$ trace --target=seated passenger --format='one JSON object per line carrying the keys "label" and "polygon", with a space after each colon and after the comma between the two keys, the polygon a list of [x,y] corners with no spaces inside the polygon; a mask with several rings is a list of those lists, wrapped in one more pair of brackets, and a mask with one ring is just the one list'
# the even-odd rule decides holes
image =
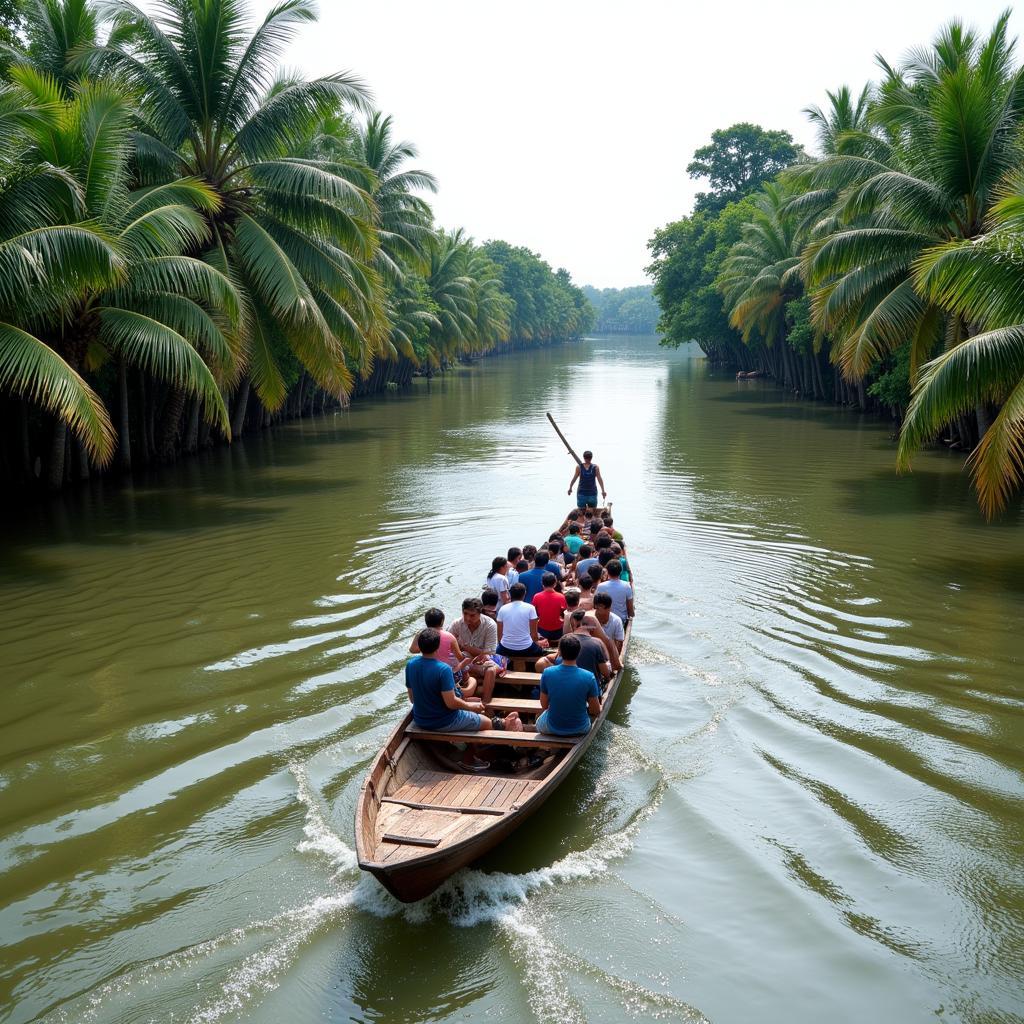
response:
{"label": "seated passenger", "polygon": [[562,664],[546,668],[541,675],[540,688],[540,702],[543,709],[536,722],[537,731],[553,735],[575,735],[588,732],[592,720],[601,714],[600,692],[595,674],[577,666],[576,661],[582,646],[578,636],[570,635],[562,638],[558,646]]}
{"label": "seated passenger", "polygon": [[497,618],[498,654],[508,657],[518,657],[542,655],[544,651],[539,643],[537,610],[531,603],[525,602],[526,587],[521,579],[510,589],[511,601],[499,610]]}
{"label": "seated passenger", "polygon": [[492,561],[492,567],[485,580],[484,586],[492,589],[499,595],[499,606],[509,602],[509,582],[507,578],[509,567],[508,560],[502,556],[496,556]]}
{"label": "seated passenger", "polygon": [[481,597],[482,609],[482,614],[487,617],[496,621],[499,602],[498,594],[492,588],[486,588],[482,593]]}
{"label": "seated passenger", "polygon": [[559,581],[561,577],[561,571],[559,566],[549,562],[549,553],[543,549],[536,552],[534,560],[534,567],[527,572],[521,574],[518,582],[524,585],[526,589],[526,599],[529,603],[543,588],[543,577],[546,571],[553,572]]}
{"label": "seated passenger", "polygon": [[492,723],[483,713],[483,703],[478,700],[457,697],[454,678],[450,666],[438,659],[437,655],[441,640],[437,629],[425,628],[417,635],[416,644],[420,653],[406,663],[405,678],[409,699],[413,706],[413,719],[419,727],[433,731],[478,731],[491,729]]}
{"label": "seated passenger", "polygon": [[617,652],[621,652],[625,636],[623,624],[621,618],[612,611],[612,596],[607,593],[598,592],[595,596],[594,614],[608,638],[616,645]]}
{"label": "seated passenger", "polygon": [[[472,680],[474,688],[479,680],[482,684],[481,697],[485,705],[490,702],[498,675],[505,672],[504,666],[493,660],[497,646],[497,627],[495,622],[482,614],[482,601],[476,598],[467,598],[462,603],[462,617],[452,624],[451,633],[464,655],[472,660],[464,668],[465,675]],[[468,687],[464,693],[470,694]]]}
{"label": "seated passenger", "polygon": [[631,584],[621,581],[622,565],[618,559],[613,559],[605,566],[609,578],[597,586],[597,594],[608,593],[612,598],[612,610],[622,621],[624,625],[634,616],[633,591]]}
{"label": "seated passenger", "polygon": [[[579,609],[574,609],[567,614],[567,624],[565,635],[576,635],[581,641],[581,650],[576,660],[578,667],[593,672],[600,682],[603,689],[611,675],[609,652],[603,639],[604,634],[595,618]],[[549,655],[536,661],[536,671],[541,672],[548,667],[563,663],[560,655]]]}
{"label": "seated passenger", "polygon": [[[464,656],[454,635],[443,629],[445,615],[439,608],[431,608],[425,613],[424,618],[426,627],[436,630],[440,637],[437,658],[451,667],[456,684],[458,696],[472,696],[475,689],[475,683],[466,687],[466,693],[460,688],[464,681],[464,669],[469,663],[470,659]],[[419,633],[410,642],[409,653],[420,653],[418,643]]]}
{"label": "seated passenger", "polygon": [[549,542],[547,547],[549,554],[549,563],[552,562],[564,567],[565,563],[565,558],[563,552],[562,540],[554,540]]}
{"label": "seated passenger", "polygon": [[[564,634],[572,633],[575,628],[570,621],[577,612],[581,613],[583,625],[590,635],[602,643],[613,671],[618,671],[622,666],[618,647],[605,633],[592,607],[588,610],[582,607],[581,590],[568,590],[565,595],[568,607],[563,625]],[[587,575],[584,579],[588,586],[593,582]]]}
{"label": "seated passenger", "polygon": [[578,523],[574,522],[569,524],[569,531],[564,540],[565,547],[568,549],[569,553],[575,557],[584,543],[583,537],[580,534],[580,528]]}
{"label": "seated passenger", "polygon": [[557,644],[563,633],[563,615],[567,607],[565,596],[554,589],[557,581],[553,572],[546,572],[542,578],[543,590],[532,598],[532,602],[538,613],[538,632],[546,638],[552,646]]}
{"label": "seated passenger", "polygon": [[524,545],[522,553],[523,557],[528,563],[528,569],[532,569],[534,566],[534,561],[537,551],[536,546],[530,545]]}
{"label": "seated passenger", "polygon": [[592,611],[594,606],[594,589],[596,585],[589,573],[585,573],[578,577],[577,585],[579,592],[579,607],[586,611]]}
{"label": "seated passenger", "polygon": [[604,578],[605,574],[604,568],[599,564],[595,564],[590,567],[588,571],[595,586],[595,592],[597,587]]}
{"label": "seated passenger", "polygon": [[631,583],[629,565],[622,548],[618,543],[613,543],[611,550],[614,557],[618,558],[622,566],[622,572],[620,577],[624,582]]}
{"label": "seated passenger", "polygon": [[518,566],[519,562],[522,557],[522,550],[517,547],[510,547],[507,554],[507,560],[510,567],[507,574],[507,579],[509,586],[518,581]]}
{"label": "seated passenger", "polygon": [[584,543],[580,547],[577,553],[576,571],[577,579],[586,574],[592,565],[598,565],[598,559],[593,555],[594,549],[590,544]]}
{"label": "seated passenger", "polygon": [[606,513],[603,517],[602,520],[604,528],[608,530],[614,541],[615,541],[621,544],[623,540],[621,533],[614,529],[613,519],[611,515]]}

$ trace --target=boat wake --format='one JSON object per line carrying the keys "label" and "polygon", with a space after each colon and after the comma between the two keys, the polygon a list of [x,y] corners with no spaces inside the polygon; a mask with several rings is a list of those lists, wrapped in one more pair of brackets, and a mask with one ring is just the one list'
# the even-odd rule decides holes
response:
{"label": "boat wake", "polygon": [[623,799],[619,785],[628,776],[641,776],[647,784],[641,795],[628,788],[628,805],[617,814],[621,824],[584,849],[574,850],[545,867],[519,873],[463,869],[428,899],[409,905],[397,901],[369,875],[359,873],[356,853],[330,824],[329,811],[302,765],[292,765],[296,799],[303,809],[302,837],[293,849],[328,865],[327,891],[315,892],[299,905],[148,962],[60,1008],[48,1018],[54,1022],[92,1022],[112,1019],[144,990],[177,989],[216,977],[216,994],[183,1017],[190,1024],[209,1024],[243,1015],[278,988],[306,945],[326,930],[339,927],[356,912],[383,918],[402,917],[412,925],[440,919],[457,928],[496,927],[512,960],[522,967],[527,999],[538,1020],[566,1022],[586,1020],[569,988],[570,977],[587,979],[622,1001],[619,1010],[648,1019],[681,1020],[693,1024],[703,1019],[685,1004],[592,965],[544,934],[544,892],[564,894],[566,888],[607,876],[613,864],[627,857],[644,822],[656,811],[666,787],[661,769],[646,758],[626,733],[616,733],[590,801]]}

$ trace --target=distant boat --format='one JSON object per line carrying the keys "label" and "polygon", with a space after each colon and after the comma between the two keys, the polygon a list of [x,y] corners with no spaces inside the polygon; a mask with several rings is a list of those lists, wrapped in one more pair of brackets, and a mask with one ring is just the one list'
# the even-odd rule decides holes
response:
{"label": "distant boat", "polygon": [[[601,712],[585,735],[563,738],[528,732],[431,732],[417,727],[408,713],[390,735],[374,761],[359,794],[355,818],[356,851],[360,868],[371,873],[399,900],[409,903],[429,896],[452,874],[487,853],[527,820],[567,777],[602,728],[619,688],[633,622],[627,625],[622,652],[623,668],[612,676],[601,698]],[[542,763],[524,772],[489,770],[483,773],[469,772],[453,759],[452,741],[493,746],[509,746],[544,757]],[[519,689],[527,697],[495,697],[488,707],[504,712],[540,714],[540,702],[527,696],[539,681],[532,659],[520,659],[498,684]]]}

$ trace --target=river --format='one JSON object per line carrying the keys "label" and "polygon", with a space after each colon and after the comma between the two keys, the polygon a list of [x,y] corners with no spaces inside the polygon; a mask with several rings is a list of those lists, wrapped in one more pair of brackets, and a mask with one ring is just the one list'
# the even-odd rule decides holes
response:
{"label": "river", "polygon": [[[100,484],[8,521],[0,547],[0,1016],[11,1022],[535,1021],[850,1022],[1020,1021],[1024,1012],[1024,514],[984,525],[956,456],[925,452],[909,476],[897,477],[888,425],[712,371],[695,346],[667,352],[653,338],[616,336],[529,354],[494,358],[323,418],[284,426],[126,484]],[[607,727],[570,780],[507,844],[424,903],[404,908],[354,866],[353,807],[367,764],[405,706],[400,671],[408,639],[426,606],[454,611],[505,547],[543,539],[565,511],[572,466],[543,417],[546,410],[601,465],[638,579],[638,616],[629,667]]]}

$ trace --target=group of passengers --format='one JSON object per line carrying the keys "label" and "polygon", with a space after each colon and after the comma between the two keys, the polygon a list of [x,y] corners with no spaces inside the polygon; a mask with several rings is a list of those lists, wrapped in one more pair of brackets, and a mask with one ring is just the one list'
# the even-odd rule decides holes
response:
{"label": "group of passengers", "polygon": [[537,659],[540,710],[534,729],[559,736],[587,732],[592,718],[600,714],[600,694],[614,672],[619,671],[626,624],[634,616],[633,591],[624,542],[610,515],[575,509],[569,516],[564,532],[553,533],[543,546],[512,547],[505,556],[494,557],[480,597],[468,597],[462,603],[462,614],[446,630],[444,612],[433,607],[425,614],[425,625],[409,646],[415,656],[406,665],[406,683],[416,725],[433,731],[523,730],[527,728],[515,710],[501,716],[488,708],[499,680],[507,672],[512,659]]}

